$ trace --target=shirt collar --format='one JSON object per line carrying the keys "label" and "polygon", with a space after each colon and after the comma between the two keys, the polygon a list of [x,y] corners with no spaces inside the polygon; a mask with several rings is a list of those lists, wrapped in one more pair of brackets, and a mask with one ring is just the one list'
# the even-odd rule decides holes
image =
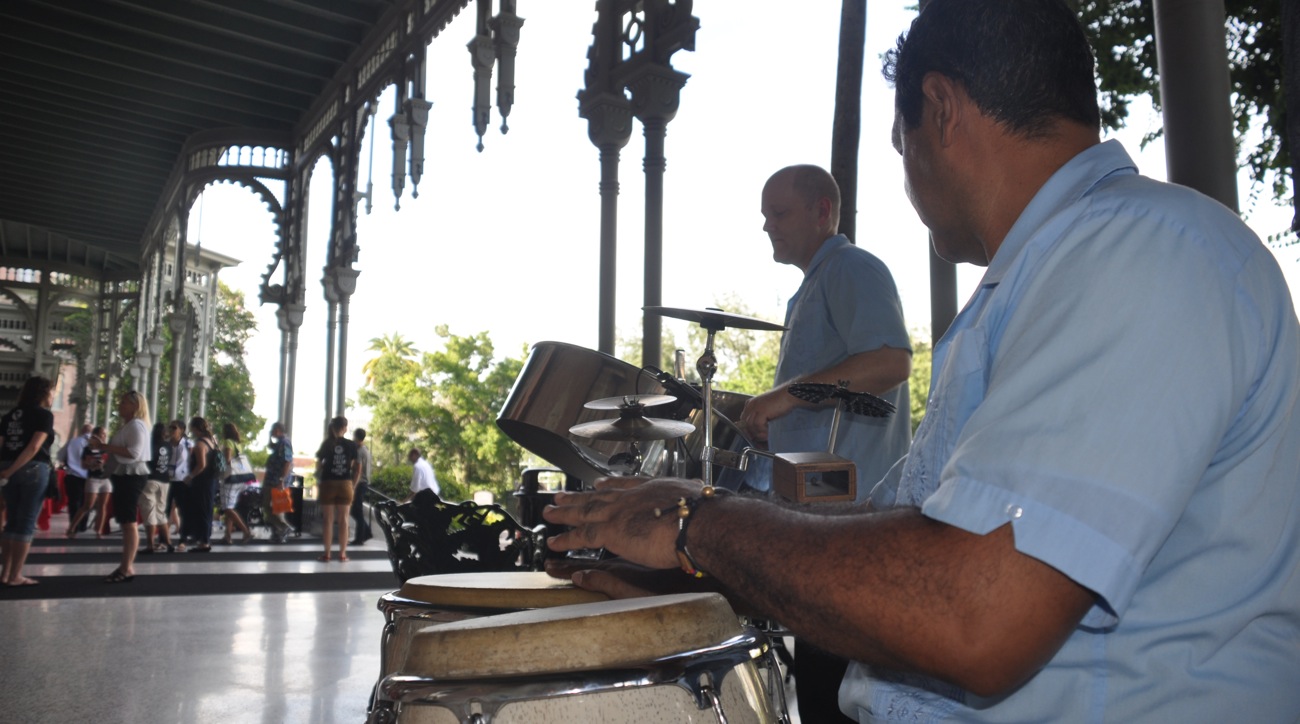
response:
{"label": "shirt collar", "polygon": [[843,234],[836,234],[826,239],[819,248],[810,261],[806,272],[805,277],[811,276],[818,266],[826,260],[832,253],[840,248],[850,244],[848,238]]}
{"label": "shirt collar", "polygon": [[1115,173],[1137,173],[1136,165],[1119,141],[1111,140],[1090,147],[1077,155],[1054,173],[1035,195],[1009,231],[990,263],[980,285],[988,288],[997,285],[1036,231],[1062,208],[1075,203],[1090,193],[1100,181]]}

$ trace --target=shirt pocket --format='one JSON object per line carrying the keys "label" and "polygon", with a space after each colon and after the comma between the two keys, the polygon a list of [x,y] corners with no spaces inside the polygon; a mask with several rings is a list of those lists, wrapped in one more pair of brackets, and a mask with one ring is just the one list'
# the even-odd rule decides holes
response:
{"label": "shirt pocket", "polygon": [[965,424],[984,398],[987,388],[987,338],[979,327],[959,330],[943,345],[941,365],[934,374],[925,416],[915,435],[898,490],[898,505],[918,506],[938,489],[942,467],[951,456],[957,440]]}

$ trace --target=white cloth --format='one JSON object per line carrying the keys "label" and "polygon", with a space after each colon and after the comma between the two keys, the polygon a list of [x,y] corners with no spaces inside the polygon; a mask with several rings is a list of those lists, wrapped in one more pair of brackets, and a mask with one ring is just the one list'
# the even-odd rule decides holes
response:
{"label": "white cloth", "polygon": [[88,473],[81,460],[84,451],[90,440],[90,434],[86,433],[73,438],[64,449],[63,458],[69,474],[85,479]]}
{"label": "white cloth", "polygon": [[171,475],[171,482],[181,482],[189,473],[191,453],[193,442],[187,437],[182,436],[180,440],[173,445],[173,452],[172,459],[174,466]]}
{"label": "white cloth", "polygon": [[413,495],[425,489],[430,489],[436,494],[440,494],[440,487],[430,463],[425,458],[421,457],[414,463],[413,470],[413,477],[411,483],[410,489]]}
{"label": "white cloth", "polygon": [[148,475],[149,469],[151,435],[149,428],[143,420],[135,418],[119,429],[109,441],[110,445],[128,448],[129,455],[113,455],[112,460],[114,464],[110,473],[122,475]]}

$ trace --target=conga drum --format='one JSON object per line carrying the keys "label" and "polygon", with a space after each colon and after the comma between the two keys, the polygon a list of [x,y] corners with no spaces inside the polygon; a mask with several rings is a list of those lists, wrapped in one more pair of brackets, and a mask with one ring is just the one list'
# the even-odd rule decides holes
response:
{"label": "conga drum", "polygon": [[409,579],[398,591],[382,595],[378,606],[386,618],[381,643],[381,677],[391,673],[394,667],[404,659],[412,628],[418,624],[438,624],[521,610],[552,607],[607,600],[605,595],[578,588],[569,581],[555,578],[543,572],[513,571],[509,572],[484,572],[422,576]]}
{"label": "conga drum", "polygon": [[755,629],[744,627],[722,596],[711,592],[599,602],[517,612],[437,624],[425,622],[413,629],[401,664],[380,682],[371,722],[396,721],[405,724],[535,724],[539,722],[600,722],[604,724],[672,724],[691,723],[762,724],[784,720],[784,712],[775,710],[756,663],[769,652],[767,639]]}

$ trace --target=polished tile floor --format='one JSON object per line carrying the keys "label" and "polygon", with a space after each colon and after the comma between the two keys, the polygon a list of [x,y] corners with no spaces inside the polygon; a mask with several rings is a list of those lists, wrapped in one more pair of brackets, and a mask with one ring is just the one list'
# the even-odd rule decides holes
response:
{"label": "polished tile floor", "polygon": [[[311,593],[55,599],[0,601],[0,720],[7,722],[106,722],[213,724],[362,722],[379,669],[379,647],[383,618],[375,604],[388,589]],[[202,561],[166,561],[175,556],[155,556],[137,567],[138,574],[163,575],[181,570],[209,574],[338,571],[343,564],[311,562],[237,562],[216,553]],[[104,574],[103,565],[28,565],[23,572],[30,577]],[[390,570],[387,560],[353,560],[345,565],[354,572]],[[277,545],[274,550],[296,547],[319,552],[319,538],[308,542]],[[66,528],[66,519],[56,515],[45,538]],[[105,538],[104,551],[120,550],[120,537]],[[56,553],[60,547],[41,547],[40,553]],[[259,550],[255,542],[238,550]]]}
{"label": "polished tile floor", "polygon": [[[380,596],[397,585],[383,589],[307,593],[0,600],[0,723],[265,724],[363,722],[372,688],[378,678],[383,617],[376,607]],[[340,562],[231,560],[218,549],[210,556],[156,555],[137,558],[137,575],[267,573],[306,573],[314,571],[390,571],[386,558]],[[45,563],[25,566],[24,575],[39,579],[45,576],[107,575],[106,565]],[[63,551],[113,553],[121,548],[116,534],[92,546],[45,544],[32,551],[50,555]],[[251,543],[226,550],[320,551],[320,538],[304,538],[302,543]],[[38,537],[53,538],[66,527],[66,518],[58,514]],[[787,689],[792,723],[799,724],[791,689]],[[379,550],[380,538],[364,547]]]}

